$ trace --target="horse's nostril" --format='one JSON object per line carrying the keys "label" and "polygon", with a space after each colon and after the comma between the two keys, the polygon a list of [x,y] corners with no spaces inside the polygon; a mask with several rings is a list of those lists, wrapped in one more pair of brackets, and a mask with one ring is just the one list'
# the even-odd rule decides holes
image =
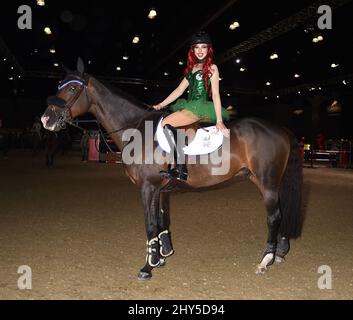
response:
{"label": "horse's nostril", "polygon": [[49,119],[49,116],[42,116],[41,118],[41,122],[43,123],[44,127]]}

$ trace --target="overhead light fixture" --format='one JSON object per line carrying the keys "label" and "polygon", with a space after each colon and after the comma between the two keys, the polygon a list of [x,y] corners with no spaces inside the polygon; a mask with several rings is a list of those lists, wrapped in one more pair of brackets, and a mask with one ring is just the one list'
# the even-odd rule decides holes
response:
{"label": "overhead light fixture", "polygon": [[56,67],[60,66],[59,65],[59,64],[55,62],[53,65]]}
{"label": "overhead light fixture", "polygon": [[45,1],[43,0],[37,0],[37,5],[40,6],[45,6]]}
{"label": "overhead light fixture", "polygon": [[220,77],[219,76],[219,81],[222,81],[224,79]]}
{"label": "overhead light fixture", "polygon": [[240,27],[240,25],[238,21],[234,21],[233,23],[229,25],[229,29],[231,30],[235,30],[235,29]]}
{"label": "overhead light fixture", "polygon": [[341,82],[345,85],[347,85],[349,83],[345,80],[344,80]]}
{"label": "overhead light fixture", "polygon": [[117,66],[116,69],[117,71],[121,71],[121,67],[119,66]]}
{"label": "overhead light fixture", "polygon": [[11,82],[14,78],[12,76],[8,78]]}
{"label": "overhead light fixture", "polygon": [[295,78],[299,78],[301,76],[299,74],[295,74],[294,77]]}
{"label": "overhead light fixture", "polygon": [[320,35],[318,36],[313,38],[312,41],[313,43],[317,43],[321,41],[323,41],[323,37]]}
{"label": "overhead light fixture", "polygon": [[152,8],[149,13],[148,16],[149,19],[154,19],[157,15],[157,14],[156,10]]}
{"label": "overhead light fixture", "polygon": [[239,58],[235,60],[235,61],[238,65],[241,61]]}
{"label": "overhead light fixture", "polygon": [[226,95],[229,97],[232,95],[229,93]]}
{"label": "overhead light fixture", "polygon": [[170,74],[168,72],[164,72],[164,76],[168,76]]}
{"label": "overhead light fixture", "polygon": [[276,98],[279,99],[279,95],[277,95]]}
{"label": "overhead light fixture", "polygon": [[331,68],[337,68],[339,65],[340,64],[332,63],[331,66]]}
{"label": "overhead light fixture", "polygon": [[138,36],[135,36],[132,41],[134,44],[140,43],[139,42],[140,40]]}
{"label": "overhead light fixture", "polygon": [[50,54],[51,52],[52,54],[56,53],[56,51],[54,47],[50,48],[49,52],[50,50]]}
{"label": "overhead light fixture", "polygon": [[4,57],[2,60],[3,60],[4,62],[8,59]]}
{"label": "overhead light fixture", "polygon": [[263,98],[266,100],[269,98],[266,96]]}
{"label": "overhead light fixture", "polygon": [[179,61],[178,64],[182,66],[183,64],[184,66],[184,62],[183,61]]}
{"label": "overhead light fixture", "polygon": [[149,88],[145,86],[144,89],[145,90],[147,90]]}
{"label": "overhead light fixture", "polygon": [[270,59],[273,60],[278,58],[278,54],[277,53],[273,53],[272,55],[271,53]]}
{"label": "overhead light fixture", "polygon": [[128,60],[130,58],[126,55],[124,55],[123,58],[123,60]]}
{"label": "overhead light fixture", "polygon": [[246,68],[242,67],[239,69],[241,72],[245,72],[246,70]]}
{"label": "overhead light fixture", "polygon": [[49,28],[51,27],[46,27],[45,26],[44,31],[47,35],[51,35],[52,33],[51,29]]}
{"label": "overhead light fixture", "polygon": [[266,82],[266,85],[269,86],[271,85],[271,82],[267,81],[269,82]]}

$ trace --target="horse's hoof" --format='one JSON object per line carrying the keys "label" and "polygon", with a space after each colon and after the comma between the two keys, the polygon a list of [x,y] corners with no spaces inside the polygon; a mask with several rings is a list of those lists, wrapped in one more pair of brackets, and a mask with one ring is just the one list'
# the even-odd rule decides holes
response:
{"label": "horse's hoof", "polygon": [[275,263],[278,264],[284,263],[285,262],[285,258],[283,257],[278,256],[276,255],[275,259]]}
{"label": "horse's hoof", "polygon": [[152,278],[152,274],[150,271],[149,273],[147,272],[140,271],[138,274],[138,280],[143,281],[149,280]]}
{"label": "horse's hoof", "polygon": [[262,274],[266,273],[267,269],[266,267],[259,265],[258,265],[255,271],[256,274]]}

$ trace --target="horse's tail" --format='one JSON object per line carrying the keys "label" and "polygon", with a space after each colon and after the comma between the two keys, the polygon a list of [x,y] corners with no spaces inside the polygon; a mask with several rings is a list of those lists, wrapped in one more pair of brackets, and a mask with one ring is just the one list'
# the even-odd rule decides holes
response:
{"label": "horse's tail", "polygon": [[279,200],[282,217],[279,233],[283,236],[290,238],[296,238],[300,236],[302,227],[302,195],[303,177],[302,160],[300,154],[300,147],[296,138],[291,134],[290,136],[291,148],[286,168],[282,178],[279,193]]}

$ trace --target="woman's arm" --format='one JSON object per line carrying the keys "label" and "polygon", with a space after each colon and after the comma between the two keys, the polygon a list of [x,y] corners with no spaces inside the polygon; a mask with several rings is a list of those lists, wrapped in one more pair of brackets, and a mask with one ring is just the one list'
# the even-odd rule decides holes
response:
{"label": "woman's arm", "polygon": [[185,90],[189,85],[188,79],[184,78],[183,79],[177,88],[164,100],[160,103],[152,107],[157,110],[164,108],[173,102],[183,94]]}
{"label": "woman's arm", "polygon": [[221,107],[222,109],[219,88],[219,73],[217,65],[213,65],[212,64],[211,69],[212,74],[211,77],[212,98],[214,105],[215,111],[217,119],[217,128],[222,131],[222,132],[226,137],[229,136],[229,132],[227,128],[224,126],[222,116]]}

